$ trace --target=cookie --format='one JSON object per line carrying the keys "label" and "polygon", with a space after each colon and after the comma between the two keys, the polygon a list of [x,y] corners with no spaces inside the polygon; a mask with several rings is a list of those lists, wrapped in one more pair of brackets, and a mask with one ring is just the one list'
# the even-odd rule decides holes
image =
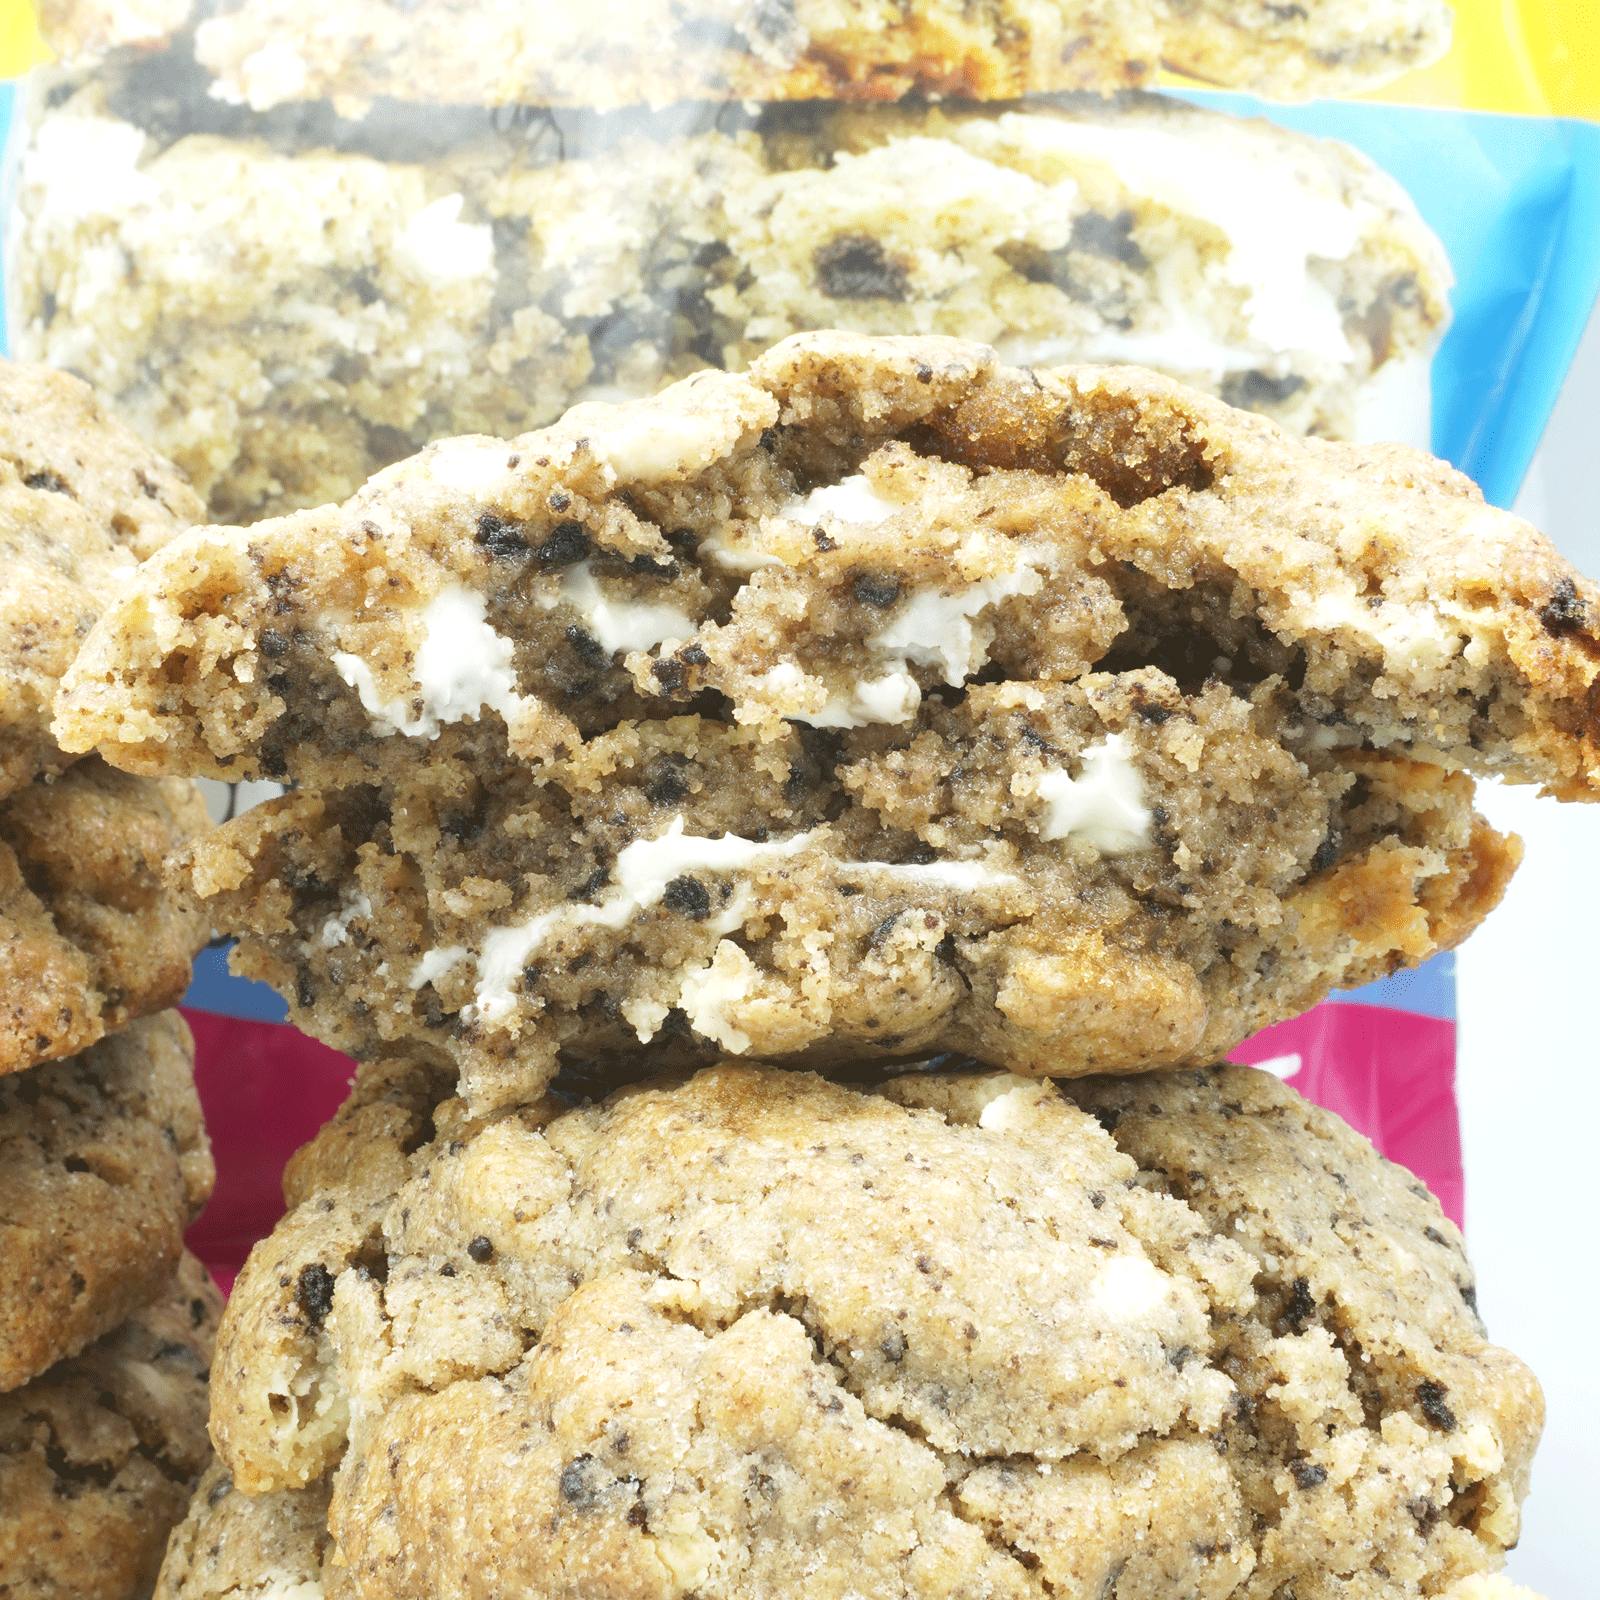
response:
{"label": "cookie", "polygon": [[[491,114],[454,113],[446,128],[317,126],[307,133],[205,104],[174,118],[157,83],[137,76],[93,84],[42,116],[22,165],[13,323],[19,350],[89,373],[129,421],[188,470],[219,521],[246,521],[349,498],[371,474],[443,434],[525,432],[584,399],[638,397],[706,365],[742,370],[778,338],[809,328],[983,337],[1019,366],[1114,360],[1146,364],[1308,434],[1429,443],[1428,358],[1448,319],[1448,260],[1401,187],[1349,147],[1149,95],[994,108],[793,106],[694,118],[555,118],[491,130]],[[110,250],[132,263],[132,281],[97,279],[88,265]],[[62,179],[89,166],[120,177],[89,193]],[[311,210],[337,219],[313,237],[294,222]]]}
{"label": "cookie", "polygon": [[[1521,852],[1473,813],[1471,781],[1431,765],[1370,754],[1295,758],[1281,744],[1281,706],[1244,702],[1220,684],[1188,696],[1148,669],[1080,688],[973,689],[959,706],[931,708],[903,733],[819,742],[791,728],[777,741],[700,716],[629,724],[540,771],[488,762],[455,793],[434,782],[288,796],[264,803],[179,858],[213,922],[241,935],[234,966],[284,993],[297,1024],[350,1055],[442,1051],[461,1065],[464,1089],[479,1106],[537,1091],[561,1063],[695,1064],[725,1052],[813,1065],[956,1048],[1022,1072],[1058,1075],[1214,1060],[1258,1028],[1460,941],[1497,901]],[[1095,796],[1075,832],[1051,821],[1081,793]],[[1116,834],[1136,811],[1150,819],[1143,839]],[[1119,782],[1140,798],[1114,805]]]}
{"label": "cookie", "polygon": [[1359,93],[1411,70],[1431,65],[1446,53],[1451,42],[1453,15],[1445,0],[1415,0],[1411,3],[1374,6],[1359,0],[1311,0],[1311,4],[1275,5],[1269,0],[1182,0],[1162,8],[1162,59],[1168,67],[1215,85],[1246,88],[1269,99],[1294,101]]}
{"label": "cookie", "polygon": [[533,31],[514,13],[470,0],[422,0],[402,10],[375,0],[351,0],[331,15],[302,0],[239,0],[216,8],[173,0],[148,0],[112,11],[100,0],[48,0],[40,9],[44,33],[64,58],[87,58],[120,44],[147,48],[178,35],[178,52],[187,62],[191,41],[177,31],[196,18],[191,47],[215,97],[260,109],[326,98],[357,118],[378,99],[491,105],[660,106],[684,100],[893,99],[910,91],[988,99],[1062,89],[1112,90],[1149,81],[1161,60],[1213,82],[1286,98],[1355,92],[1437,59],[1449,47],[1451,14],[1442,0],[1309,0],[1303,7],[1174,5],[1155,0],[1112,7],[1101,0],[1002,1],[980,9],[951,0],[918,0],[886,11],[863,0],[780,0],[770,4],[731,0],[613,0],[598,13],[555,6]]}
{"label": "cookie", "polygon": [[56,686],[88,629],[131,568],[182,529],[203,518],[203,508],[183,476],[104,409],[86,383],[63,372],[0,360],[0,798],[26,784],[39,772],[60,773],[67,761],[48,734]]}
{"label": "cookie", "polygon": [[77,1356],[0,1399],[0,1592],[17,1600],[134,1600],[150,1592],[170,1529],[181,1520],[206,1456],[207,1370],[221,1304],[215,1288],[199,1261],[186,1254],[156,1300]]}
{"label": "cookie", "polygon": [[[326,1518],[329,1489],[325,1481],[304,1490],[275,1491],[253,1497],[237,1494],[220,1466],[212,1466],[199,1484],[187,1518],[173,1536],[154,1600],[342,1600],[358,1596],[345,1569],[325,1564],[328,1553]],[[1440,1600],[1541,1600],[1530,1590],[1513,1584],[1501,1573],[1479,1573],[1462,1578],[1436,1592]]]}
{"label": "cookie", "polygon": [[328,1491],[325,1483],[307,1490],[271,1492],[254,1496],[238,1493],[222,1465],[214,1460],[197,1483],[186,1519],[172,1533],[153,1600],[327,1600],[336,1593],[335,1574],[324,1574],[323,1564],[329,1542],[326,1527]]}
{"label": "cookie", "polygon": [[0,1074],[72,1054],[139,1017],[178,1003],[189,983],[192,958],[210,934],[203,915],[183,903],[164,877],[164,855],[210,827],[197,786],[184,780],[135,778],[92,758],[71,765],[58,779],[40,778],[0,802]]}
{"label": "cookie", "polygon": [[193,1047],[187,1027],[174,1011],[139,1022],[68,1059],[0,1077],[0,1390],[12,1390],[100,1337],[159,1294],[179,1261],[184,1231],[210,1195],[215,1171],[192,1078]]}
{"label": "cookie", "polygon": [[834,334],[788,340],[742,378],[707,373],[635,407],[580,407],[556,428],[504,444],[456,440],[385,472],[348,506],[186,539],[151,560],[87,643],[62,696],[59,736],[135,768],[292,776],[304,786],[195,846],[184,869],[218,925],[250,934],[243,961],[290,996],[302,1025],[359,1056],[396,1048],[457,1059],[476,1104],[536,1092],[557,1061],[646,1044],[804,1060],[956,1047],[1024,1072],[1086,1072],[1208,1062],[1265,1023],[1460,940],[1500,896],[1517,851],[1473,817],[1465,767],[1588,795],[1598,769],[1590,703],[1596,592],[1523,523],[1485,506],[1467,480],[1413,452],[1291,440],[1263,422],[1126,368],[1023,373],[955,341],[875,341]]}
{"label": "cookie", "polygon": [[[363,1598],[471,1593],[484,1573],[500,1592],[609,1595],[1101,1593],[1402,1597],[1496,1568],[1512,1542],[1543,1408],[1531,1373],[1483,1339],[1459,1236],[1422,1188],[1343,1125],[1264,1074],[1236,1067],[1050,1086],[1000,1074],[918,1074],[869,1093],[803,1075],[729,1065],[620,1092],[601,1105],[547,1100],[483,1120],[434,1097],[420,1068],[365,1068],[350,1107],[303,1159],[334,1182],[312,1193],[251,1256],[226,1314],[214,1370],[212,1433],[237,1489],[305,1490],[332,1474],[327,1569]],[[355,1182],[339,1184],[340,1160],[361,1128],[371,1161]]]}

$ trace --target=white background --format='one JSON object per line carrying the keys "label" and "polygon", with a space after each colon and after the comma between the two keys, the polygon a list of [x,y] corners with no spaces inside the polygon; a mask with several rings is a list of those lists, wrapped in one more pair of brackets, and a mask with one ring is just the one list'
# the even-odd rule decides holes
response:
{"label": "white background", "polygon": [[[1502,905],[1458,952],[1459,1093],[1466,1179],[1466,1238],[1479,1278],[1479,1303],[1491,1337],[1529,1362],[1544,1386],[1549,1416],[1510,1576],[1553,1600],[1586,1600],[1600,1594],[1600,1105],[1600,805],[1557,805],[1526,789],[1480,786],[1480,808],[1494,825],[1523,835],[1527,856]],[[1590,576],[1600,575],[1600,323],[1594,316],[1515,509],[1551,536],[1566,557]]]}

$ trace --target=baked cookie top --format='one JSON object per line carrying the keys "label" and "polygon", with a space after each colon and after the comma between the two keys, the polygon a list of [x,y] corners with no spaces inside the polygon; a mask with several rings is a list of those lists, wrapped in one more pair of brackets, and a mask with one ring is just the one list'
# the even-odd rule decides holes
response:
{"label": "baked cookie top", "polygon": [[57,779],[40,778],[0,803],[0,1074],[74,1053],[139,1017],[177,1003],[189,984],[192,958],[210,933],[202,914],[183,903],[164,877],[164,856],[211,826],[197,785],[183,780],[135,778],[92,758],[76,763]]}
{"label": "baked cookie top", "polygon": [[1355,1572],[1371,1596],[1409,1595],[1497,1565],[1512,1541],[1542,1407],[1532,1375],[1483,1339],[1459,1237],[1424,1191],[1344,1126],[1265,1075],[1236,1067],[1049,1086],[998,1073],[904,1076],[874,1092],[738,1065],[624,1090],[602,1104],[543,1103],[474,1121],[425,1067],[365,1067],[350,1105],[300,1158],[289,1191],[307,1197],[252,1255],[228,1309],[214,1373],[213,1432],[236,1485],[253,1493],[332,1481],[333,1562],[362,1597],[471,1591],[470,1572],[490,1570],[508,1591],[652,1595],[818,1592],[941,1593],[1095,1592],[1123,1568],[1160,1593],[1334,1596]]}
{"label": "baked cookie top", "polygon": [[182,1519],[192,1487],[206,1459],[207,1371],[222,1301],[203,1266],[186,1253],[155,1299],[89,1348],[0,1400],[0,1587],[20,1600],[137,1600],[154,1582],[170,1529]]}
{"label": "baked cookie top", "polygon": [[104,410],[88,385],[62,371],[0,360],[0,797],[25,784],[39,771],[60,772],[66,761],[48,734],[56,685],[95,619],[133,566],[205,513],[182,474]]}
{"label": "baked cookie top", "polygon": [[210,1195],[215,1170],[192,1077],[193,1048],[187,1027],[175,1011],[140,1021],[68,1059],[0,1077],[0,1391],[14,1389],[102,1335],[158,1295],[179,1260],[184,1232]]}
{"label": "baked cookie top", "polygon": [[1112,90],[1150,81],[1161,61],[1214,82],[1290,99],[1365,89],[1438,58],[1449,45],[1451,13],[1442,0],[1308,0],[1304,7],[1169,5],[1157,0],[1111,5],[1102,0],[1002,0],[983,8],[933,0],[888,7],[866,0],[784,0],[776,5],[734,0],[609,0],[596,12],[554,6],[532,31],[503,8],[473,0],[421,0],[401,11],[378,0],[350,0],[331,15],[304,0],[237,0],[212,9],[177,0],[149,0],[113,9],[100,0],[45,0],[41,26],[62,57],[82,60],[123,44],[145,49],[171,39],[200,13],[191,45],[216,97],[264,109],[288,102],[331,98],[345,116],[363,116],[374,99],[495,105],[660,106],[686,100],[894,99],[910,90],[985,100],[1062,89]]}

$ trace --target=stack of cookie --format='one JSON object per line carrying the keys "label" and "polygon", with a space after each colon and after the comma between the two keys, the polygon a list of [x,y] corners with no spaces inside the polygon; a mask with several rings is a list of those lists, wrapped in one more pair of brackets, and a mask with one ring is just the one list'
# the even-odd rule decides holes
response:
{"label": "stack of cookie", "polygon": [[55,686],[86,632],[137,563],[198,518],[202,508],[179,474],[101,411],[86,385],[57,373],[0,364],[0,1507],[0,1594],[39,1600],[126,1600],[148,1589],[205,1458],[206,1376],[221,1303],[201,1264],[183,1252],[183,1232],[210,1194],[214,1170],[192,1078],[193,1044],[173,1007],[185,988],[205,923],[163,880],[164,855],[205,829],[207,816],[192,783],[125,775],[92,757],[74,762],[48,735]]}
{"label": "stack of cookie", "polygon": [[375,471],[443,435],[517,433],[551,422],[576,401],[638,397],[704,367],[742,370],[771,343],[805,328],[983,338],[1018,365],[1127,360],[1151,366],[1306,434],[1429,443],[1428,357],[1449,316],[1447,258],[1402,188],[1351,148],[1137,91],[1162,57],[1212,80],[1268,93],[1327,93],[1380,80],[1443,50],[1449,17],[1439,0],[1275,6],[844,0],[615,0],[600,10],[546,5],[532,26],[519,7],[448,0],[120,4],[59,0],[43,8],[46,31],[66,64],[37,80],[17,189],[8,320],[18,353],[83,373],[138,432],[187,470],[217,521],[241,522],[347,498]]}
{"label": "stack of cookie", "polygon": [[1268,1075],[1216,1063],[1249,1031],[1463,939],[1496,902],[1518,853],[1472,811],[1473,772],[1594,798],[1600,591],[1456,473],[1408,449],[1307,441],[1145,372],[1011,369],[973,343],[813,333],[639,403],[583,405],[540,433],[445,441],[382,473],[346,506],[182,536],[142,565],[90,634],[59,696],[56,737],[136,772],[289,779],[298,785],[179,853],[187,888],[310,1030],[363,1063],[346,1109],[290,1166],[290,1215],[246,1264],[219,1338],[211,1426],[220,1457],[168,1554],[163,1596],[1098,1595],[1485,1600],[1516,1529],[1542,1406],[1530,1373],[1484,1339],[1459,1236],[1421,1186]]}

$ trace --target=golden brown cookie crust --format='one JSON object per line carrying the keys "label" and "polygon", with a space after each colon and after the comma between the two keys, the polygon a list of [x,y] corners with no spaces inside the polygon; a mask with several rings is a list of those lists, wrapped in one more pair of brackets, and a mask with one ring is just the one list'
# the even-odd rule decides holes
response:
{"label": "golden brown cookie crust", "polygon": [[96,617],[117,591],[125,572],[205,513],[183,475],[104,410],[87,383],[51,368],[0,360],[0,797],[42,772],[61,772],[67,761],[48,733],[56,686]]}
{"label": "golden brown cookie crust", "polygon": [[193,1045],[187,1028],[175,1011],[141,1021],[70,1058],[0,1077],[0,1391],[15,1388],[113,1328],[158,1293],[179,1260],[184,1232],[211,1194],[214,1167],[192,1078]]}
{"label": "golden brown cookie crust", "polygon": [[77,1052],[138,1017],[177,1003],[188,986],[193,956],[210,933],[203,915],[183,903],[164,875],[165,855],[210,828],[199,789],[187,780],[133,778],[92,757],[75,764],[56,780],[40,778],[0,803],[0,1074]]}
{"label": "golden brown cookie crust", "polygon": [[187,1253],[157,1299],[80,1354],[0,1399],[0,1591],[23,1600],[133,1600],[150,1592],[170,1529],[179,1522],[206,1457],[206,1378],[221,1300],[203,1265]]}
{"label": "golden brown cookie crust", "polygon": [[869,1094],[802,1075],[731,1066],[622,1091],[601,1105],[540,1104],[474,1121],[416,1066],[365,1067],[343,1121],[312,1144],[300,1173],[331,1176],[362,1122],[401,1181],[385,1207],[374,1164],[353,1185],[314,1190],[246,1266],[219,1342],[212,1428],[237,1485],[258,1492],[315,1484],[334,1469],[329,1563],[364,1598],[476,1592],[477,1573],[530,1592],[649,1595],[846,1592],[850,1572],[869,1592],[1029,1594],[1098,1588],[1130,1563],[1155,1594],[1304,1595],[1333,1600],[1353,1572],[1373,1600],[1399,1600],[1499,1566],[1515,1527],[1543,1407],[1531,1373],[1483,1339],[1459,1236],[1421,1186],[1268,1075],[1234,1067],[1047,1086],[1002,1074],[910,1075]]}

